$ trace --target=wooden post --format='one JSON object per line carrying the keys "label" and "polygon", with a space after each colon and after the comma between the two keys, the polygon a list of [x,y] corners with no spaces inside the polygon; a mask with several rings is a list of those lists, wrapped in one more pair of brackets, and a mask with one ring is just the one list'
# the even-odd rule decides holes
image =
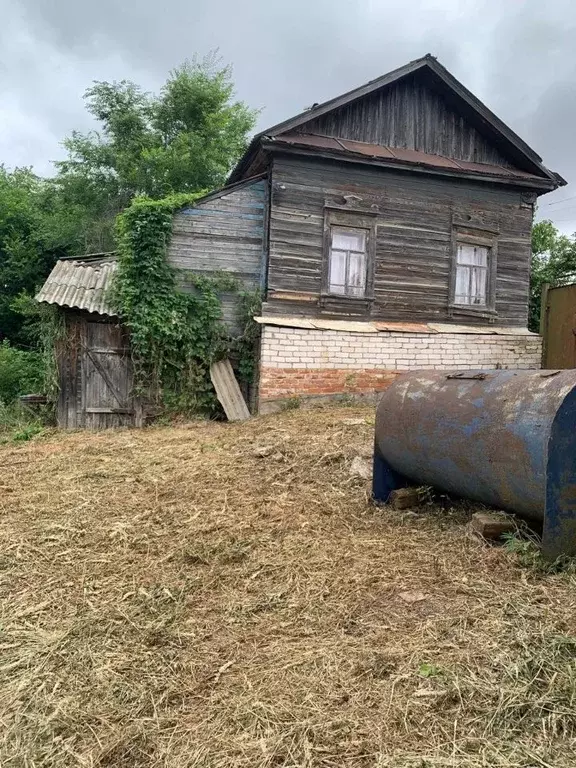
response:
{"label": "wooden post", "polygon": [[143,403],[141,397],[135,397],[134,400],[134,426],[137,428],[143,428],[144,424],[144,410]]}
{"label": "wooden post", "polygon": [[541,367],[546,369],[547,365],[547,346],[548,324],[548,315],[549,311],[548,302],[550,283],[543,283],[541,292],[540,313],[540,334],[542,338],[542,350]]}

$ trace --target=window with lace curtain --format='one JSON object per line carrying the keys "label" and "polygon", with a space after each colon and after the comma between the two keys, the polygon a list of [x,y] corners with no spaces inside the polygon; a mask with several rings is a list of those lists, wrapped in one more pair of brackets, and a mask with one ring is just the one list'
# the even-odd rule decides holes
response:
{"label": "window with lace curtain", "polygon": [[360,228],[334,226],[330,227],[330,240],[328,278],[328,293],[357,298],[363,298],[366,294],[368,257],[367,246],[369,230]]}
{"label": "window with lace curtain", "polygon": [[452,264],[450,291],[450,306],[462,313],[493,317],[496,313],[495,305],[498,240],[497,233],[460,227],[453,229]]}
{"label": "window with lace curtain", "polygon": [[490,249],[485,246],[459,243],[457,247],[456,262],[456,273],[454,297],[454,304],[469,306],[487,306],[488,302],[489,272],[489,261]]}

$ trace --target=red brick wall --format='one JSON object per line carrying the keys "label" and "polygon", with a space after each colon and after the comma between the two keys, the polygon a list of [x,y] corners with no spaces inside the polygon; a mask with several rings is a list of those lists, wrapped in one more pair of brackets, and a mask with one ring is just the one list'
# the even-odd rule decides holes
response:
{"label": "red brick wall", "polygon": [[327,368],[305,369],[297,368],[270,368],[262,367],[260,373],[260,382],[259,395],[261,407],[263,402],[296,396],[326,396],[340,394],[360,394],[364,395],[380,392],[386,389],[398,373],[380,369],[360,369],[356,370]]}

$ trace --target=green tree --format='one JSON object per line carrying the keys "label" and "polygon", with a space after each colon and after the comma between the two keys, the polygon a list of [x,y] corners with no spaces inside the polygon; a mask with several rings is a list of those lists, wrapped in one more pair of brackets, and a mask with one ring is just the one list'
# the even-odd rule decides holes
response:
{"label": "green tree", "polygon": [[0,345],[0,407],[12,404],[18,396],[40,391],[43,386],[43,363],[40,353],[21,350],[11,347],[8,341],[4,340]]}
{"label": "green tree", "polygon": [[534,224],[532,232],[532,255],[530,288],[529,329],[538,333],[540,322],[540,304],[543,284],[559,285],[576,280],[576,234],[570,237],[559,233],[551,221],[547,220]]}
{"label": "green tree", "polygon": [[77,225],[73,217],[73,211],[62,207],[51,182],[40,179],[30,169],[16,169],[10,172],[0,165],[0,340],[7,339],[16,344],[27,345],[32,341],[15,306],[16,298],[22,294],[32,295],[46,277],[57,259],[73,248],[77,237]]}
{"label": "green tree", "polygon": [[113,250],[115,246],[113,233],[115,217],[138,195],[161,198],[174,192],[192,193],[220,186],[245,147],[256,113],[234,99],[230,68],[222,66],[214,55],[202,61],[187,62],[172,72],[158,95],[151,95],[132,82],[95,82],[85,95],[87,107],[99,125],[99,130],[88,134],[74,133],[64,141],[68,157],[57,164],[57,176],[53,179],[41,179],[28,169],[7,170],[0,165],[0,341],[6,338],[15,346],[33,345],[35,341],[30,313],[30,298],[42,283],[57,259],[66,256]]}
{"label": "green tree", "polygon": [[234,92],[230,69],[222,66],[217,58],[212,56],[200,61],[187,62],[172,72],[158,95],[149,94],[130,81],[112,82],[96,82],[85,93],[87,108],[99,124],[99,131],[87,134],[73,133],[64,143],[68,153],[67,159],[58,163],[57,182],[62,200],[85,211],[79,218],[87,250],[107,250],[113,246],[113,220],[135,196],[144,195],[157,199],[178,192],[191,193],[220,186],[247,145],[248,135],[254,125],[256,113],[241,102],[232,100]]}

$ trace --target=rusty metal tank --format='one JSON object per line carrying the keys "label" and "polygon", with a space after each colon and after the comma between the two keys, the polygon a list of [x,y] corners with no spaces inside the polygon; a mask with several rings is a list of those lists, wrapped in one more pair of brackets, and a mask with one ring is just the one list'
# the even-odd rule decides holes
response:
{"label": "rusty metal tank", "polygon": [[550,558],[565,555],[576,555],[576,370],[553,371],[493,370],[456,372],[423,371],[400,375],[382,395],[376,417],[373,488],[375,500],[385,501],[392,490],[410,484],[430,485],[455,495],[514,512],[529,519],[543,521],[543,553]]}

